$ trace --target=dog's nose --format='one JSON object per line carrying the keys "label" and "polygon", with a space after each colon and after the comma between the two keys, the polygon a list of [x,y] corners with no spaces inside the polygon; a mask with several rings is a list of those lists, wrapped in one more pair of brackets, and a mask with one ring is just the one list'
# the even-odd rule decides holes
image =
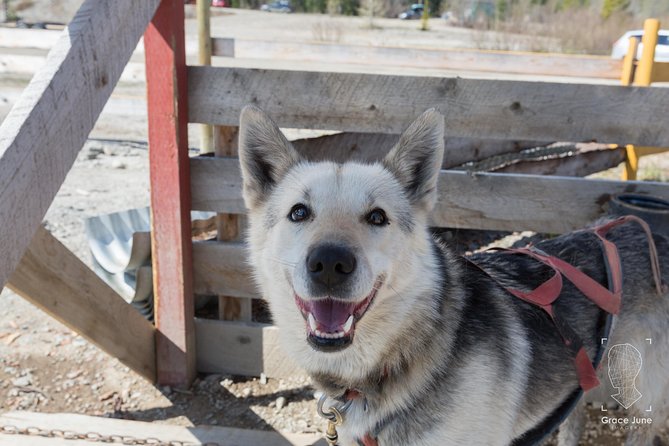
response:
{"label": "dog's nose", "polygon": [[356,265],[356,259],[353,253],[348,249],[344,247],[332,245],[321,245],[313,249],[308,255],[306,261],[309,274],[312,280],[331,289],[340,285],[354,272]]}

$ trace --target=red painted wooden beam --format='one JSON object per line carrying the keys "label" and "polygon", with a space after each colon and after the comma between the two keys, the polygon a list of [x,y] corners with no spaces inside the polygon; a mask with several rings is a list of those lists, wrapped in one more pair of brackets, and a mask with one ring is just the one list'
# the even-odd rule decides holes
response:
{"label": "red painted wooden beam", "polygon": [[152,224],[152,252],[155,307],[155,316],[158,333],[156,341],[157,377],[160,384],[187,387],[195,377],[194,307],[192,285],[192,250],[190,213],[191,205],[187,126],[187,89],[184,34],[184,0],[162,0],[160,5],[144,36],[147,85]]}

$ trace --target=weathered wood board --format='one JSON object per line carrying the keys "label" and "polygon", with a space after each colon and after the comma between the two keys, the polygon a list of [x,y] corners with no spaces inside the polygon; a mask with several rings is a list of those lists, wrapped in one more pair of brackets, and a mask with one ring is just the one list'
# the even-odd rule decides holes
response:
{"label": "weathered wood board", "polygon": [[[433,226],[478,229],[505,230],[529,230],[552,233],[561,233],[581,227],[602,215],[606,201],[615,193],[630,192],[650,194],[669,199],[669,187],[666,183],[602,180],[517,174],[469,173],[457,171],[441,171],[438,187],[439,196],[436,208],[431,217]],[[193,206],[195,210],[237,213],[244,213],[245,209],[241,194],[241,179],[237,160],[221,158],[215,159],[191,159],[191,182],[194,195]]]}
{"label": "weathered wood board", "polygon": [[0,283],[4,284],[17,265],[53,199],[95,123],[160,0],[103,2],[88,0],[82,6],[51,50],[43,67],[34,77],[0,127],[0,250],[3,254],[3,260],[0,264]]}
{"label": "weathered wood board", "polygon": [[193,243],[193,260],[194,266],[193,287],[195,294],[204,295],[215,295],[219,294],[236,297],[258,297],[259,294],[256,289],[246,261],[247,256],[245,244],[241,242],[232,242],[220,243],[209,241],[199,241]]}
{"label": "weathered wood board", "polygon": [[197,359],[198,371],[208,373],[225,373],[248,376],[260,376],[261,372],[269,377],[280,378],[286,378],[305,373],[285,354],[280,345],[278,328],[272,325],[249,322],[235,321],[222,321],[196,318],[195,322],[197,342]]}
{"label": "weathered wood board", "polygon": [[156,380],[155,355],[155,331],[153,325],[142,316],[70,251],[50,234],[46,229],[40,227],[16,269],[8,281],[9,288],[69,327],[94,344],[139,374],[152,382]]}
{"label": "weathered wood board", "polygon": [[[0,426],[14,426],[21,429],[32,427],[48,431],[56,430],[60,431],[85,434],[91,432],[106,436],[122,436],[127,442],[131,439],[144,440],[144,444],[154,444],[156,439],[162,443],[195,445],[200,444],[217,444],[221,446],[326,446],[325,441],[317,434],[303,434],[281,433],[274,431],[264,431],[214,426],[201,426],[191,427],[171,425],[163,423],[153,423],[62,413],[40,413],[16,411],[0,415]],[[60,438],[47,438],[39,436],[9,435],[0,433],[0,443],[4,446],[80,446],[96,444],[86,440],[67,440]]]}
{"label": "weathered wood board", "polygon": [[[343,162],[351,160],[366,162],[378,161],[383,158],[399,139],[399,135],[376,133],[353,133],[345,132],[313,138],[305,138],[292,141],[293,147],[307,159],[316,161],[327,160],[338,162]],[[548,141],[504,140],[489,140],[477,138],[467,138],[445,137],[445,153],[442,165],[444,169],[451,168],[470,161],[476,161],[493,156],[546,145]]]}
{"label": "weathered wood board", "polygon": [[446,135],[473,138],[554,141],[595,141],[606,143],[669,146],[669,127],[658,116],[664,116],[669,98],[669,89],[536,82],[315,72],[212,67],[189,67],[189,121],[222,125],[238,125],[240,111],[244,105],[255,104],[261,107],[282,127],[308,128],[360,132],[400,134],[423,110],[434,107],[445,115]]}
{"label": "weathered wood board", "polygon": [[458,49],[372,46],[329,43],[315,43],[268,41],[222,38],[213,38],[213,55],[218,56],[251,59],[285,60],[343,64],[392,65],[396,67],[404,67],[438,69],[457,71],[475,71],[535,75],[586,77],[616,79],[620,76],[622,62],[609,57],[543,53]]}

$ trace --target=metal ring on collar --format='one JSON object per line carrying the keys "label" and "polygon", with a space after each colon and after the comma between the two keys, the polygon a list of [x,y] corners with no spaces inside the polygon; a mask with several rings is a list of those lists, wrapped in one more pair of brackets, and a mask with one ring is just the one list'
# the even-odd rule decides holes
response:
{"label": "metal ring on collar", "polygon": [[343,423],[345,414],[352,404],[353,400],[346,401],[345,403],[338,407],[336,401],[331,405],[327,407],[324,407],[326,400],[330,399],[326,395],[322,395],[318,401],[317,410],[319,415],[325,419],[340,426]]}

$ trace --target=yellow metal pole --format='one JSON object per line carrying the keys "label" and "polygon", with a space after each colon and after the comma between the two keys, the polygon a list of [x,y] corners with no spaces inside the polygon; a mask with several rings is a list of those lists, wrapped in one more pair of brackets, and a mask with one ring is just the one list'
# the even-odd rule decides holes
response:
{"label": "yellow metal pole", "polygon": [[[211,0],[196,0],[198,31],[198,61],[200,65],[211,65],[211,41],[210,18],[210,12]],[[213,153],[213,137],[212,126],[204,124],[200,126],[201,142],[201,146],[200,153]]]}
{"label": "yellow metal pole", "polygon": [[642,54],[634,79],[634,85],[639,86],[651,86],[653,66],[655,54],[655,50],[657,43],[660,24],[659,20],[655,19],[646,19],[644,23],[644,32],[642,40],[643,49]]}
{"label": "yellow metal pole", "polygon": [[621,85],[626,86],[631,85],[634,79],[636,55],[638,48],[639,43],[638,39],[634,37],[630,37],[629,40],[628,50],[623,60],[623,64],[621,76]]}
{"label": "yellow metal pole", "polygon": [[[643,48],[641,58],[635,71],[634,69],[633,58],[637,52],[631,38],[628,52],[623,62],[623,69],[621,77],[621,83],[628,86],[633,78],[633,85],[638,86],[649,87],[653,80],[653,73],[655,65],[655,50],[658,39],[658,34],[660,27],[660,22],[656,19],[647,19],[644,23],[644,31],[642,40]],[[622,176],[622,180],[636,180],[639,162],[639,158],[643,156],[663,152],[669,150],[669,148],[659,147],[639,147],[632,145],[626,145],[626,158],[624,170]]]}
{"label": "yellow metal pole", "polygon": [[626,145],[626,154],[625,167],[623,171],[622,180],[636,180],[639,158],[637,154],[636,149],[634,145]]}

